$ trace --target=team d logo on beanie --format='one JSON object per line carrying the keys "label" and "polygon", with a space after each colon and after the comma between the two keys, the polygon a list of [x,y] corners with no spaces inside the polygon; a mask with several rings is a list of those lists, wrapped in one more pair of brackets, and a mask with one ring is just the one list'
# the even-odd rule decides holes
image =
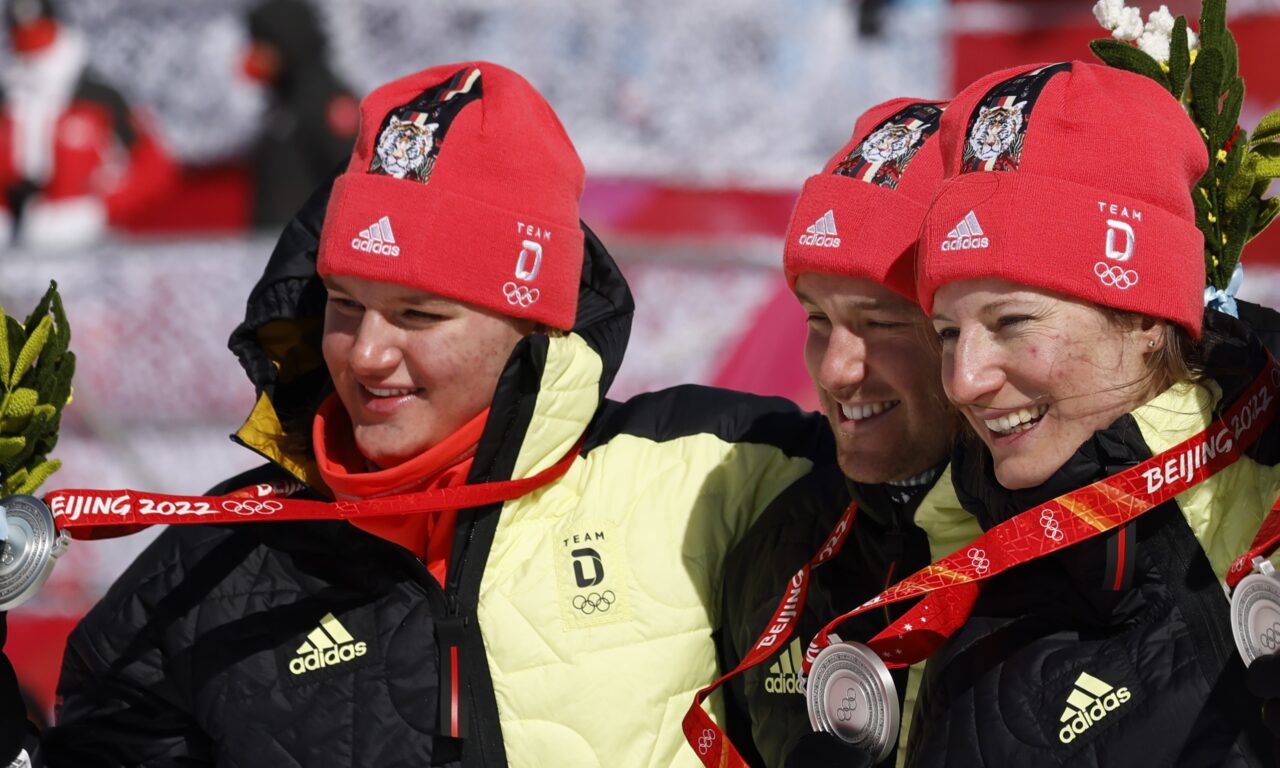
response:
{"label": "team d logo on beanie", "polygon": [[945,105],[941,103],[898,98],[872,108],[859,119],[849,143],[827,162],[823,172],[807,180],[791,216],[784,252],[784,269],[792,289],[799,274],[809,272],[868,278],[915,301],[910,255],[928,202],[941,178],[940,152],[931,138],[938,129]]}
{"label": "team d logo on beanie", "polygon": [[1063,293],[1099,305],[1169,319],[1199,336],[1204,282],[1203,239],[1197,226],[1190,192],[1207,167],[1207,156],[1193,123],[1176,100],[1151,79],[1104,66],[1073,62],[1003,71],[981,79],[958,94],[944,118],[939,134],[946,177],[926,216],[917,257],[917,290],[922,308],[931,313],[934,293],[943,284],[962,280],[993,277]]}
{"label": "team d logo on beanie", "polygon": [[520,75],[493,64],[480,62],[436,67],[382,86],[362,101],[360,131],[351,160],[331,191],[316,269],[321,276],[342,275],[399,284],[564,329],[573,327],[583,252],[583,236],[578,220],[578,204],[584,184],[584,169],[561,124],[545,100]]}

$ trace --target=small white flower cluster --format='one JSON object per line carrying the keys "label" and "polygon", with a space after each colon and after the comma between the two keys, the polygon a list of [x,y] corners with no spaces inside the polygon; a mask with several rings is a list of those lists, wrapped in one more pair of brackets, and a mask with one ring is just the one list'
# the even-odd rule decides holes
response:
{"label": "small white flower cluster", "polygon": [[[1123,0],[1098,0],[1093,9],[1094,16],[1104,28],[1110,30],[1114,38],[1124,41],[1135,41],[1139,49],[1161,62],[1167,62],[1170,55],[1170,42],[1175,20],[1165,4],[1149,14],[1147,22],[1143,25],[1140,8],[1126,6]],[[1198,43],[1197,35],[1188,27],[1187,31],[1188,49],[1194,49]]]}

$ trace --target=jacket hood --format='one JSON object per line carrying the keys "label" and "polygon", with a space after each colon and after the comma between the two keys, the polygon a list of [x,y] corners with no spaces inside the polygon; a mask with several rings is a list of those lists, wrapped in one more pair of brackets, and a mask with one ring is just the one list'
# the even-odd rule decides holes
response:
{"label": "jacket hood", "polygon": [[[539,470],[559,459],[580,436],[602,402],[621,365],[630,332],[634,303],[624,276],[599,239],[583,223],[584,249],[577,312],[573,329],[567,333],[533,334],[518,343],[500,378],[470,481],[498,480]],[[233,332],[228,343],[258,393],[254,408],[234,438],[278,464],[314,488],[323,488],[309,449],[309,428],[316,409],[333,387],[320,350],[326,294],[315,268],[325,210],[334,178],[322,185],[286,226],[248,300],[244,320]]]}

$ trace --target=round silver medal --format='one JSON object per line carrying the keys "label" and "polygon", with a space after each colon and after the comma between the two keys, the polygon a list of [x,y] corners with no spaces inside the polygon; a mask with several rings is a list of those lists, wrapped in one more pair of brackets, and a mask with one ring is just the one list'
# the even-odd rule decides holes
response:
{"label": "round silver medal", "polygon": [[1232,594],[1230,608],[1231,627],[1237,648],[1246,666],[1260,656],[1271,655],[1280,650],[1280,580],[1270,562],[1262,558],[1254,558],[1255,572],[1245,577],[1236,587]]}
{"label": "round silver medal", "polygon": [[819,653],[813,664],[805,686],[805,693],[811,727],[816,731],[824,731],[835,735],[872,756],[875,763],[882,761],[890,754],[898,738],[900,713],[896,688],[888,669],[878,656],[864,644],[842,641],[833,643]]}
{"label": "round silver medal", "polygon": [[27,601],[39,590],[52,571],[56,558],[65,552],[70,536],[56,530],[52,513],[42,501],[31,495],[17,495],[0,499],[7,525],[7,538],[0,546],[0,611],[9,611]]}

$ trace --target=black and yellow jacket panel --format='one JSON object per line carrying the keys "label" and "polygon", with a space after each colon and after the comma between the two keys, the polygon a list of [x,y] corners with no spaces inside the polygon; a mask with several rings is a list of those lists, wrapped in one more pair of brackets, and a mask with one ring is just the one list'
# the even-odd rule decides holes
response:
{"label": "black and yellow jacket panel", "polygon": [[[1278,421],[1244,457],[1214,476],[1124,526],[1125,546],[1114,531],[993,578],[981,593],[970,618],[928,662],[911,732],[908,766],[1039,765],[1275,766],[1272,741],[1260,722],[1260,702],[1248,694],[1229,627],[1228,602],[1222,580],[1232,558],[1244,551],[1280,492],[1280,425]],[[978,445],[955,452],[952,473],[959,498],[985,530],[1046,500],[1130,467],[1201,431],[1246,387],[1265,362],[1264,348],[1244,324],[1211,310],[1205,324],[1214,337],[1207,360],[1211,378],[1202,384],[1178,384],[1093,435],[1046,484],[1030,489],[1009,492],[996,482],[986,452]]]}
{"label": "black and yellow jacket panel", "polygon": [[[555,462],[581,440],[582,452],[562,478],[517,500],[461,512],[447,581],[443,590],[409,552],[342,522],[173,527],[142,555],[72,634],[64,664],[58,726],[45,736],[49,766],[452,765],[694,766],[697,758],[684,742],[679,723],[694,691],[714,679],[723,558],[775,495],[834,453],[824,422],[787,402],[686,386],[617,403],[603,399],[625,349],[632,305],[626,283],[601,244],[588,232],[577,324],[571,333],[530,336],[517,346],[499,382],[469,480],[483,482],[530,476]],[[282,424],[304,423],[328,384],[317,350],[324,296],[312,272],[322,193],[286,231],[232,341],[261,397],[239,437],[272,463],[223,485],[224,490],[274,477],[296,477],[322,497],[309,456],[295,452]],[[460,739],[445,735],[441,720],[457,706],[463,727]],[[461,663],[456,695],[448,669],[453,646]]]}
{"label": "black and yellow jacket panel", "polygon": [[[932,483],[911,491],[887,485],[868,485],[847,481],[838,466],[828,465],[801,478],[774,501],[727,561],[723,613],[725,626],[721,646],[725,670],[736,666],[768,625],[791,577],[822,547],[850,500],[857,499],[859,507],[852,531],[839,555],[815,569],[796,633],[773,656],[730,681],[726,698],[733,742],[754,765],[783,766],[800,738],[811,731],[804,700],[801,664],[806,646],[826,622],[871,598],[886,587],[958,548],[981,533],[974,518],[959,506],[946,470]],[[868,612],[846,622],[836,631],[845,639],[864,642],[903,612],[899,609]],[[919,680],[918,669],[895,671],[894,678],[903,708],[905,733]],[[897,762],[897,751],[882,763],[890,767]]]}

